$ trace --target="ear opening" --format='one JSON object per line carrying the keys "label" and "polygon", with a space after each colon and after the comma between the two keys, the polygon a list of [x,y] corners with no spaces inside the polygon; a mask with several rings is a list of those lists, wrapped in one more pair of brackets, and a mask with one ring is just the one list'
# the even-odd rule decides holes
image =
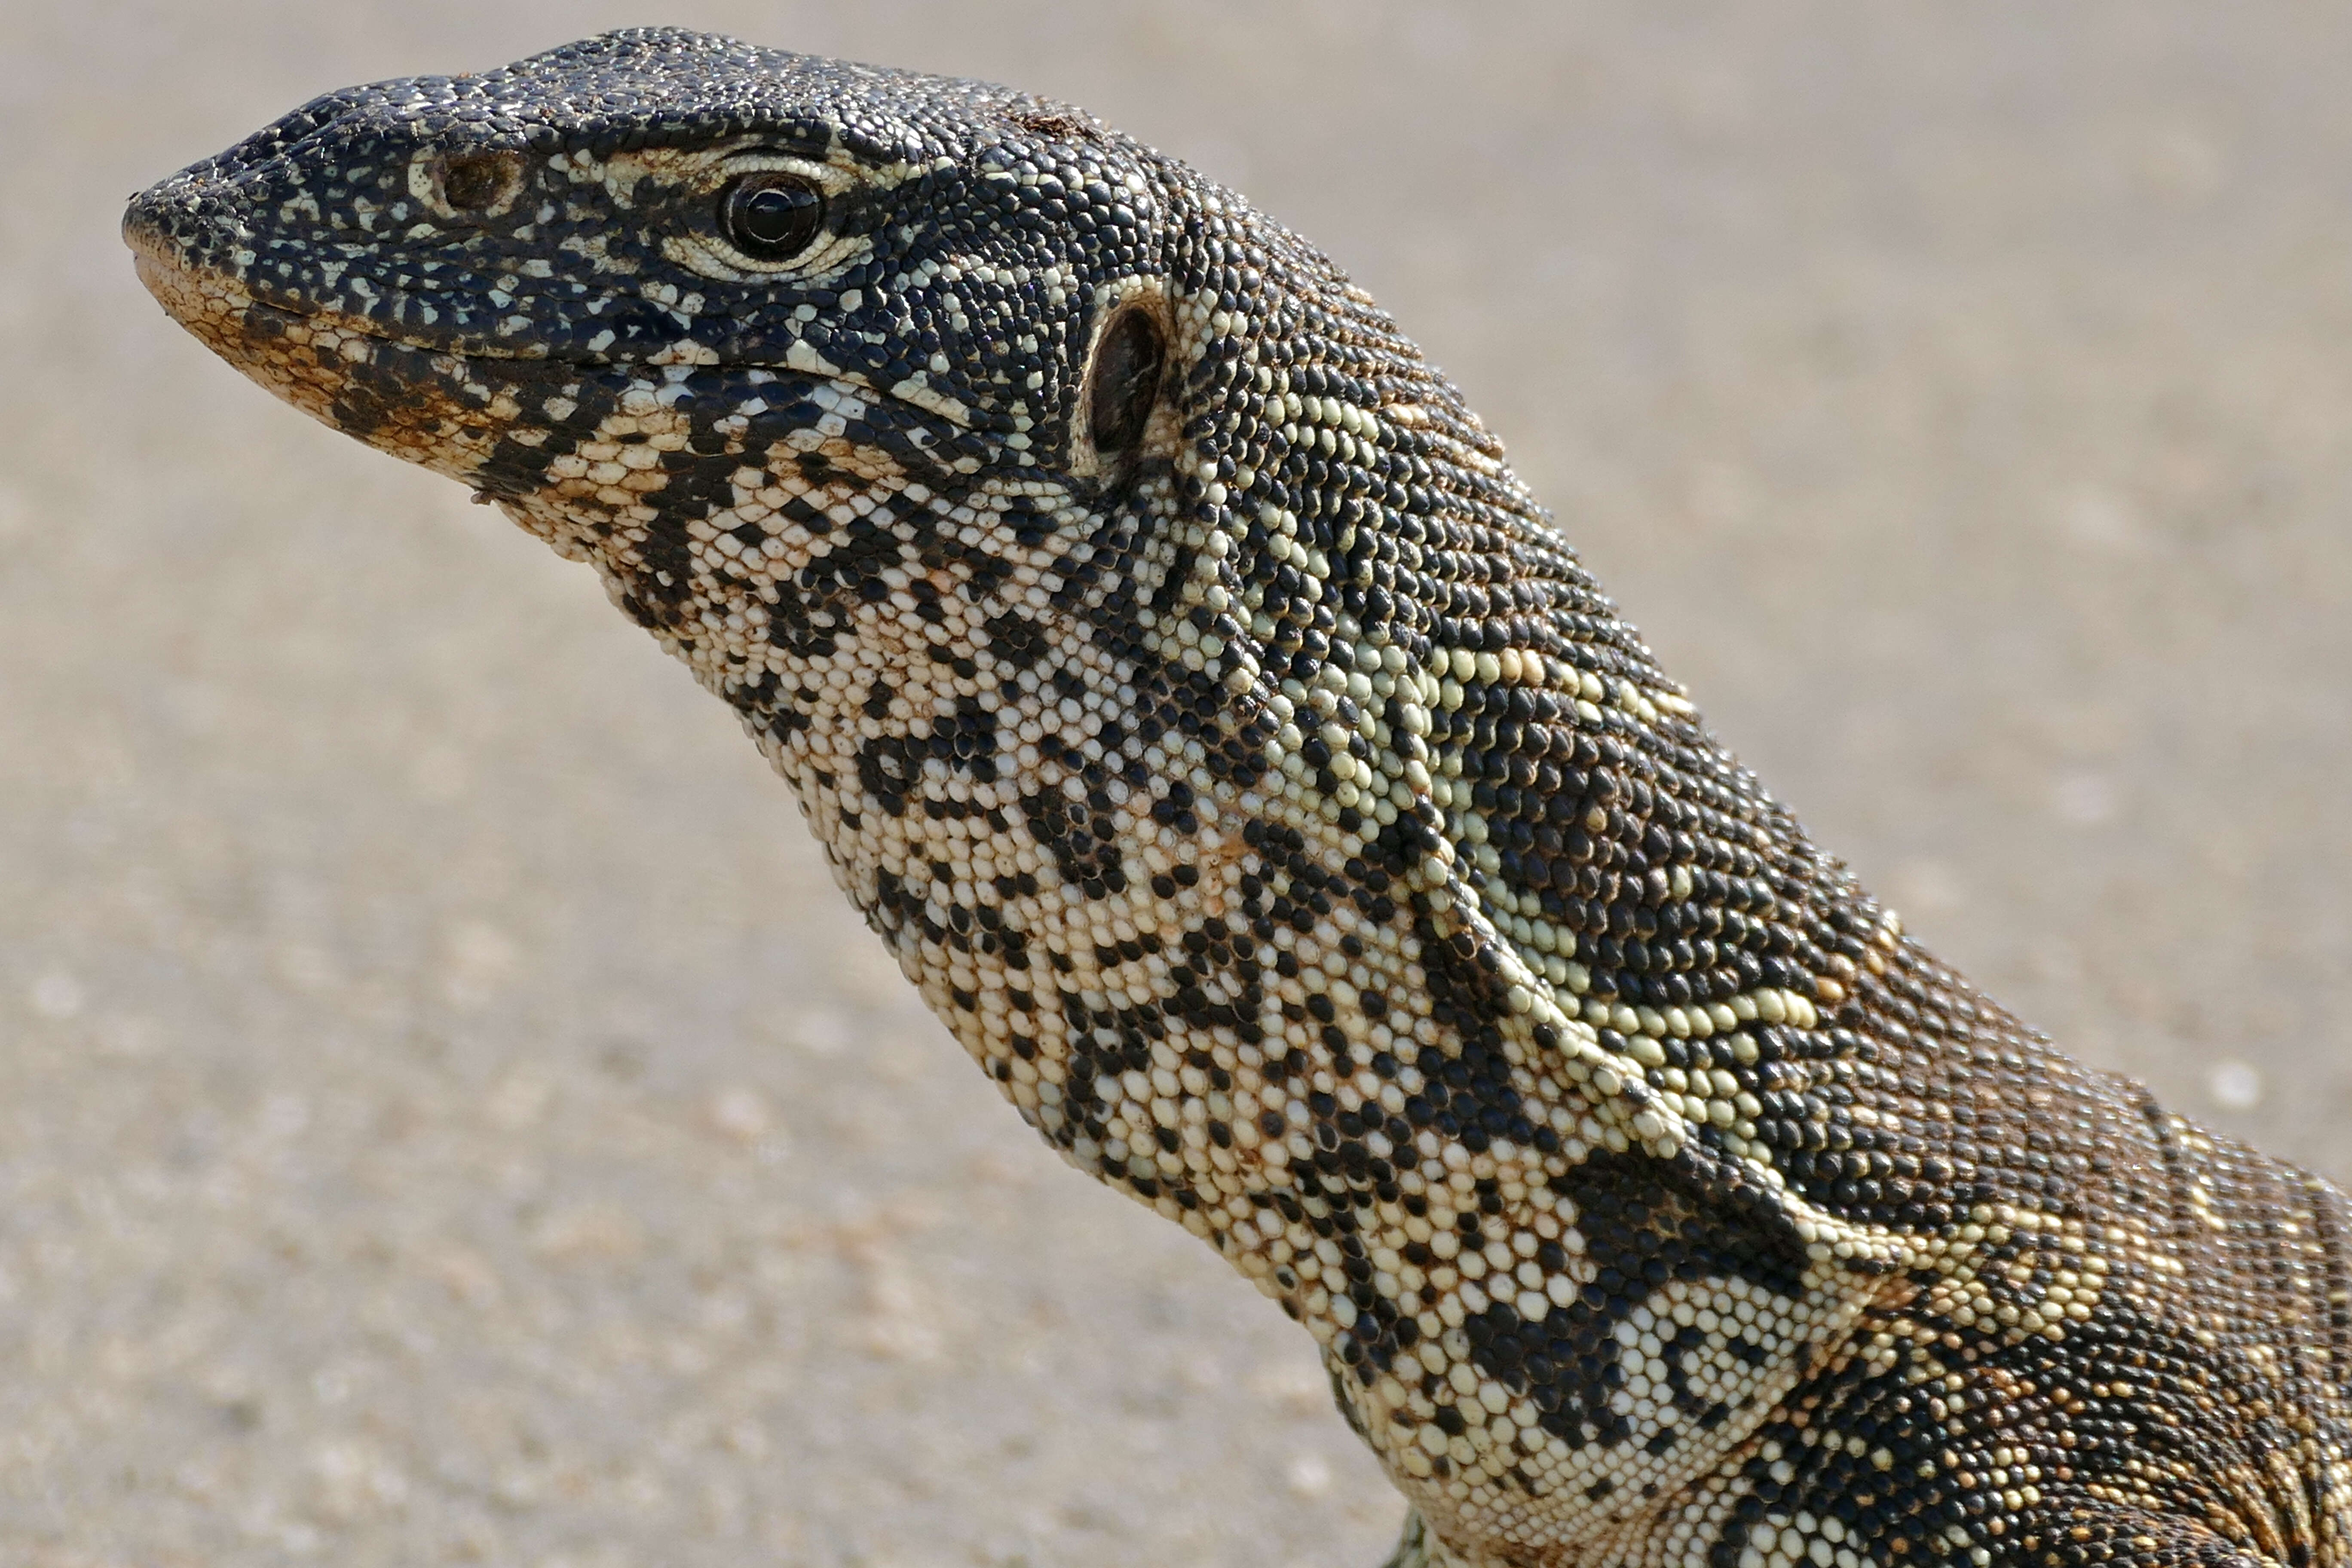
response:
{"label": "ear opening", "polygon": [[1164,438],[1160,416],[1171,381],[1171,327],[1164,287],[1157,280],[1131,279],[1101,292],[1089,343],[1080,396],[1070,425],[1070,469],[1079,477],[1095,477],[1118,468]]}

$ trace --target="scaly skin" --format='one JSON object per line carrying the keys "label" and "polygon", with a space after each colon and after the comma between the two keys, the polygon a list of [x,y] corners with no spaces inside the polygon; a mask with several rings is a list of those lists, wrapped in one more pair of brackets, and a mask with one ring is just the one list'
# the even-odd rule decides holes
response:
{"label": "scaly skin", "polygon": [[[2334,1188],[2165,1113],[2137,1086],[2076,1067],[1937,963],[1714,741],[1448,384],[1330,262],[1227,192],[1075,110],[998,89],[649,29],[608,35],[481,76],[389,82],[331,95],[136,198],[125,224],[143,277],[171,314],[244,373],[353,437],[455,478],[603,579],[612,598],[731,705],[794,794],[845,889],[973,1059],[1066,1159],[1200,1236],[1316,1335],[1342,1410],[1413,1504],[1398,1562],[1454,1564],[2347,1563],[2345,1200]],[[795,214],[751,222],[736,204],[764,184]]]}

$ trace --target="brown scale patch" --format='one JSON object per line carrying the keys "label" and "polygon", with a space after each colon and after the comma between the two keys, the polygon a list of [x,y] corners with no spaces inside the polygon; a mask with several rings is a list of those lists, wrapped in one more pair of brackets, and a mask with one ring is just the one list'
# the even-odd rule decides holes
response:
{"label": "brown scale patch", "polygon": [[1058,107],[1014,109],[1008,117],[1016,126],[1038,135],[1064,142],[1081,142],[1098,144],[1104,140],[1101,131],[1087,118],[1075,111]]}
{"label": "brown scale patch", "polygon": [[[812,447],[803,438],[775,442],[769,447],[765,466],[782,482],[796,475],[813,487],[812,496],[823,493],[825,505],[842,500],[869,487],[898,484],[906,477],[903,468],[884,450],[834,435]],[[865,394],[866,388],[846,381],[835,384]]]}

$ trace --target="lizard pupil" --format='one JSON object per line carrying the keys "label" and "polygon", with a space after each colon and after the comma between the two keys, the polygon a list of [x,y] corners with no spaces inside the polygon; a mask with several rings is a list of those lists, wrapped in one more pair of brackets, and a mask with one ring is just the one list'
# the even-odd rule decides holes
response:
{"label": "lizard pupil", "polygon": [[1097,349],[1089,403],[1090,429],[1097,452],[1106,458],[1125,453],[1140,440],[1158,394],[1164,359],[1164,347],[1158,321],[1144,309],[1129,309],[1116,316],[1107,326]]}
{"label": "lizard pupil", "polygon": [[807,247],[821,227],[825,211],[822,194],[804,179],[758,174],[730,182],[719,203],[722,229],[729,242],[746,255],[760,260],[785,260]]}

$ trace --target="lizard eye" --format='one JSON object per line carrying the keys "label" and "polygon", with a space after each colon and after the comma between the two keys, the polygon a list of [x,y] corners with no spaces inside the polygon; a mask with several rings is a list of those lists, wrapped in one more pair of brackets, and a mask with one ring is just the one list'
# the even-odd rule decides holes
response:
{"label": "lizard eye", "polygon": [[1124,453],[1142,437],[1159,391],[1165,351],[1159,323],[1148,310],[1129,308],[1114,317],[1105,328],[1097,351],[1088,401],[1090,430],[1096,451],[1108,458]]}
{"label": "lizard eye", "polygon": [[719,195],[719,213],[721,231],[728,243],[752,259],[772,262],[786,261],[808,247],[823,226],[825,211],[824,194],[809,181],[789,174],[754,173],[731,180]]}

